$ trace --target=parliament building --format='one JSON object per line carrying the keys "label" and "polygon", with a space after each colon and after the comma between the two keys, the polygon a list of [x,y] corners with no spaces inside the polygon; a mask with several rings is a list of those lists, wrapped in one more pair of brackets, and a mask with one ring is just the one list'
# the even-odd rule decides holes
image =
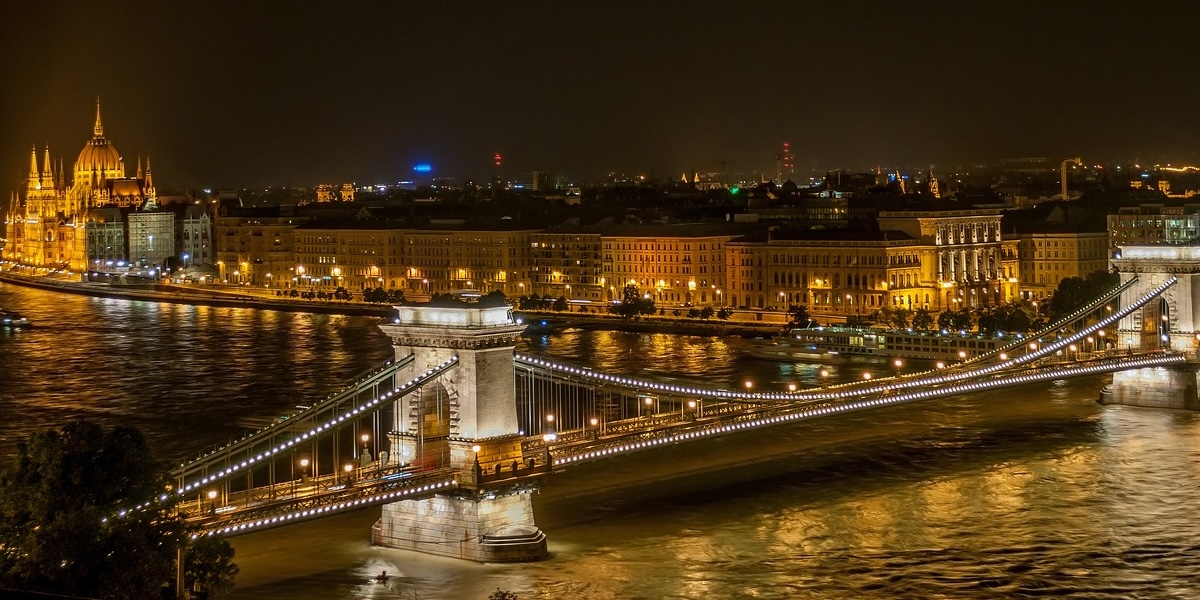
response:
{"label": "parliament building", "polygon": [[[36,146],[31,153],[30,168],[24,195],[14,191],[6,214],[4,260],[41,269],[81,272],[96,261],[106,259],[124,252],[114,252],[114,246],[126,247],[126,241],[109,227],[102,226],[115,209],[143,209],[154,206],[156,195],[148,159],[144,171],[139,158],[135,177],[127,176],[125,162],[115,146],[104,135],[98,99],[92,138],[86,142],[68,175],[60,158],[56,165],[47,146],[40,165]],[[161,243],[170,244],[170,236]]]}

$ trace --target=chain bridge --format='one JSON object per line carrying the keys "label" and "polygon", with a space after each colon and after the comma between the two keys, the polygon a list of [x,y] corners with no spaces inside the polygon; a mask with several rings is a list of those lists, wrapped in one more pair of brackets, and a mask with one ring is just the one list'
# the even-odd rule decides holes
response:
{"label": "chain bridge", "polygon": [[[989,353],[928,371],[799,390],[756,391],[685,385],[604,372],[543,357],[514,354],[515,342],[523,330],[507,307],[480,308],[398,307],[399,319],[381,327],[393,342],[395,357],[365,372],[338,391],[260,430],[203,453],[172,471],[173,485],[153,502],[168,502],[203,534],[237,535],[373,505],[382,506],[382,516],[371,532],[373,543],[484,562],[537,560],[546,554],[546,536],[534,523],[530,496],[558,471],[580,464],[737,432],[939,397],[1102,373],[1132,374],[1104,391],[1109,402],[1169,405],[1168,390],[1183,385],[1182,407],[1196,408],[1195,350],[1200,334],[1180,310],[1179,277],[1169,273],[1138,274],[1128,270],[1119,286],[1037,333]],[[1091,335],[1117,341],[1084,353],[1078,350]],[[1190,275],[1183,293],[1192,294]]]}

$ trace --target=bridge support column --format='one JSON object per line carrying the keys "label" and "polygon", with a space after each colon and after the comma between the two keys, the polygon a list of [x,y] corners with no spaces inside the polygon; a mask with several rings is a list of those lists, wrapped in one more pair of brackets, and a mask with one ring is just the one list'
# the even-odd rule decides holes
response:
{"label": "bridge support column", "polygon": [[480,562],[523,562],[541,560],[547,556],[546,536],[534,523],[531,494],[526,492],[502,496],[493,496],[478,492],[465,492],[458,496],[440,496],[423,500],[410,500],[384,505],[382,517],[372,533],[372,542],[379,545]]}
{"label": "bridge support column", "polygon": [[451,469],[460,486],[455,491],[427,499],[402,501],[383,506],[382,517],[372,530],[372,542],[381,545],[482,562],[515,562],[540,560],[547,555],[546,536],[534,523],[530,491],[536,488],[546,466],[525,459],[522,452],[523,432],[519,431],[513,347],[524,326],[515,323],[507,306],[485,307],[397,306],[398,322],[380,326],[392,341],[397,357],[415,356],[410,371],[399,374],[402,381],[454,357],[458,365],[418,392],[396,401],[396,429],[389,434],[393,456],[418,470]]}
{"label": "bridge support column", "polygon": [[1114,373],[1112,385],[1106,387],[1101,391],[1100,402],[1104,404],[1177,409],[1200,410],[1200,397],[1197,392],[1198,386],[1197,364],[1190,363],[1176,367],[1162,367],[1123,371]]}

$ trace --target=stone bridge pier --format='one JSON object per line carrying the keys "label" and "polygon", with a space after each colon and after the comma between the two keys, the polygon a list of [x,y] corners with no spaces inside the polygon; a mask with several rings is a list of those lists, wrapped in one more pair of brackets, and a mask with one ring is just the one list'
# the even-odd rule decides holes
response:
{"label": "stone bridge pier", "polygon": [[546,537],[534,522],[530,493],[537,482],[498,489],[480,489],[479,475],[501,465],[505,468],[522,460],[521,437],[518,427],[514,362],[515,341],[525,327],[514,322],[510,308],[399,306],[397,322],[379,326],[390,337],[398,359],[414,355],[410,370],[397,375],[402,382],[456,356],[459,364],[428,385],[396,402],[390,444],[391,460],[414,465],[418,470],[451,467],[457,472],[459,488],[430,499],[403,501],[384,505],[382,517],[373,530],[372,542],[380,545],[482,562],[514,562],[539,560],[547,556]]}
{"label": "stone bridge pier", "polygon": [[1170,351],[1188,355],[1188,362],[1172,368],[1158,367],[1118,372],[1113,374],[1113,384],[1102,392],[1101,402],[1109,404],[1200,410],[1197,352],[1200,345],[1200,245],[1161,245],[1124,245],[1112,262],[1124,283],[1137,276],[1138,281],[1121,294],[1120,303],[1126,305],[1174,276],[1179,280],[1156,299],[1119,321],[1117,329],[1118,346],[1137,352]]}

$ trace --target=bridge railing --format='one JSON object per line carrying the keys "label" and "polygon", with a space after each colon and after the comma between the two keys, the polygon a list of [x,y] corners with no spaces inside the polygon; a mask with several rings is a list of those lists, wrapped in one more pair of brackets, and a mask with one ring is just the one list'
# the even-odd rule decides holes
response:
{"label": "bridge railing", "polygon": [[1015,340],[994,350],[967,360],[963,364],[984,362],[1001,354],[1006,353],[1023,346],[1031,339],[1038,339],[1056,332],[1073,322],[1099,309],[1135,284],[1139,279],[1135,275],[1127,281],[1119,284],[1101,295],[1085,306],[1031,334]]}
{"label": "bridge railing", "polygon": [[[269,462],[284,451],[290,451],[302,443],[318,442],[330,436],[349,421],[368,415],[379,410],[384,402],[400,398],[412,392],[458,364],[457,356],[452,358],[371,399],[357,402],[358,394],[341,393],[300,413],[306,418],[289,419],[272,428],[240,441],[219,454],[207,456],[175,470],[172,475],[178,480],[177,494],[185,495],[200,487],[223,481]],[[407,357],[384,370],[362,380],[367,383],[379,377],[390,377],[392,371],[397,371],[412,362],[412,357]],[[342,405],[354,402],[354,407]]]}
{"label": "bridge railing", "polygon": [[601,438],[589,443],[555,445],[551,451],[556,468],[649,449],[662,445],[721,435],[793,421],[938,397],[958,395],[1005,387],[1115,371],[1177,364],[1186,360],[1179,354],[1156,354],[1151,356],[1130,356],[1105,359],[1086,364],[1058,365],[1028,369],[1018,373],[993,373],[993,378],[976,381],[962,381],[905,392],[884,394],[863,393],[830,400],[798,399],[790,404],[760,405],[742,412],[719,416],[710,416],[693,422],[642,430],[631,434]]}
{"label": "bridge railing", "polygon": [[351,384],[346,385],[329,394],[324,398],[305,408],[290,413],[283,419],[274,421],[270,424],[224,445],[218,446],[194,459],[180,465],[173,471],[174,475],[192,469],[198,464],[202,464],[213,456],[238,452],[241,446],[255,444],[265,435],[290,429],[296,422],[320,413],[348,399],[356,397],[375,385],[382,382],[412,362],[414,358],[410,355],[399,359],[390,359],[375,366],[356,377]]}

